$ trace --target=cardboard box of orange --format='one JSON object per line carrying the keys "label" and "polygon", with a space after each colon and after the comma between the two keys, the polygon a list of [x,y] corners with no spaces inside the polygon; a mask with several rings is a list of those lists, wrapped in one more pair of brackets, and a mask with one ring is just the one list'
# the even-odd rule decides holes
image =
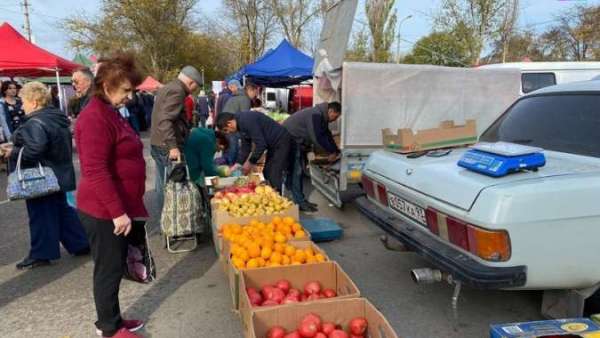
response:
{"label": "cardboard box of orange", "polygon": [[319,315],[323,321],[329,321],[341,325],[343,329],[347,332],[349,321],[357,317],[364,317],[368,323],[368,331],[366,337],[373,338],[398,338],[396,333],[382,313],[375,308],[369,301],[363,298],[355,298],[351,299],[334,299],[316,302],[304,303],[288,306],[271,307],[259,310],[253,311],[251,315],[250,327],[246,334],[246,338],[261,338],[265,337],[269,329],[274,326],[281,326],[288,332],[295,330],[305,315],[312,313]]}
{"label": "cardboard box of orange", "polygon": [[[227,272],[232,300],[233,310],[239,310],[240,278],[240,271],[232,263],[230,257],[227,261]],[[324,256],[326,261],[329,261],[329,258],[324,251],[311,241],[300,241],[296,242],[290,242],[288,243],[299,249],[303,249],[312,248],[316,255],[318,253]],[[276,267],[268,267],[248,269],[246,270],[265,271],[275,269],[279,269],[280,265]],[[313,264],[319,264],[317,263],[310,263]],[[228,257],[229,257],[229,253],[227,253]],[[310,265],[308,264],[302,264],[305,265]]]}
{"label": "cardboard box of orange", "polygon": [[477,143],[477,133],[475,120],[467,120],[465,125],[455,125],[453,121],[443,121],[438,128],[420,130],[415,134],[410,128],[399,129],[395,135],[390,128],[382,129],[382,141],[385,149],[401,153],[407,153],[457,146]]}
{"label": "cardboard box of orange", "polygon": [[[282,279],[288,280],[293,288],[302,290],[305,284],[312,281],[318,281],[321,285],[323,289],[332,289],[336,291],[337,295],[335,299],[356,298],[360,298],[360,292],[355,284],[336,262],[330,261],[329,262],[299,265],[289,266],[263,270],[248,269],[240,271],[239,304],[239,309],[242,320],[243,328],[245,332],[250,329],[251,313],[257,310],[266,309],[261,307],[252,307],[251,303],[246,291],[247,288],[254,288],[259,290],[266,285],[272,285]],[[314,302],[320,302],[333,299],[333,298],[311,301]],[[281,306],[295,306],[293,305],[278,305]]]}
{"label": "cardboard box of orange", "polygon": [[[217,253],[220,257],[223,250],[225,241],[222,238],[220,233],[222,225],[229,224],[237,224],[244,225],[249,224],[252,220],[256,220],[260,222],[267,223],[271,221],[275,217],[292,217],[294,220],[299,221],[299,210],[298,206],[294,204],[283,212],[269,215],[237,217],[231,215],[225,211],[220,211],[215,207],[212,208],[212,217],[213,239]],[[307,239],[310,239],[310,233],[306,232]]]}

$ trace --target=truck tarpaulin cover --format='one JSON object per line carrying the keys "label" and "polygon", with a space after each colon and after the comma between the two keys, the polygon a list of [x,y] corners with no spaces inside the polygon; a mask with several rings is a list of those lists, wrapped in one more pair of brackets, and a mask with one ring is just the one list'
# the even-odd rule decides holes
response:
{"label": "truck tarpaulin cover", "polygon": [[381,128],[410,128],[415,131],[439,126],[440,121],[452,120],[461,125],[468,119],[475,119],[479,135],[520,96],[520,72],[516,69],[493,70],[457,68],[423,65],[360,63],[345,62],[343,66],[342,97],[342,143],[346,146],[382,146]]}

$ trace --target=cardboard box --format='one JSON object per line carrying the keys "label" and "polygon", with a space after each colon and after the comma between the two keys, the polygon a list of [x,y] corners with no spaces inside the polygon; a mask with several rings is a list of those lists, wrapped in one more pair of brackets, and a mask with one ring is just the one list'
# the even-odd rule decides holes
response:
{"label": "cardboard box", "polygon": [[577,337],[588,338],[600,338],[600,325],[592,320],[585,318],[576,318],[574,319],[567,319],[551,320],[492,325],[491,324],[490,335],[491,338],[531,338],[555,336]]}
{"label": "cardboard box", "polygon": [[406,153],[464,145],[476,143],[478,139],[475,120],[467,120],[465,125],[458,126],[452,121],[443,121],[438,128],[427,129],[418,131],[415,135],[412,130],[407,128],[398,130],[394,135],[390,128],[382,129],[382,140],[385,148],[392,151],[402,153]]}
{"label": "cardboard box", "polygon": [[236,217],[231,215],[225,211],[220,211],[214,207],[212,210],[212,221],[215,225],[218,231],[223,224],[238,224],[242,225],[249,224],[253,220],[257,220],[264,223],[271,221],[273,217],[278,216],[283,218],[288,216],[293,218],[297,221],[301,220],[300,219],[299,209],[297,205],[292,205],[292,206],[280,213],[270,215],[256,216]]}
{"label": "cardboard box", "polygon": [[355,298],[353,299],[335,299],[319,302],[306,303],[290,306],[271,307],[259,310],[253,312],[251,317],[250,328],[246,335],[247,338],[263,338],[271,327],[277,325],[281,326],[289,331],[295,330],[304,316],[311,312],[320,316],[325,321],[330,321],[341,325],[346,332],[350,319],[361,316],[366,318],[368,322],[368,333],[366,336],[370,338],[399,338],[385,317],[367,300],[363,298]]}
{"label": "cardboard box", "polygon": [[[239,310],[239,301],[240,279],[240,271],[234,267],[229,256],[229,251],[223,253],[227,255],[227,274],[229,282],[230,290],[232,298],[232,302],[233,310]],[[321,254],[326,257],[326,261],[330,260],[324,251],[312,242],[310,241],[301,241],[289,243],[297,248],[305,249],[311,246],[315,252]],[[251,270],[260,271],[264,271],[278,269],[281,267],[265,267],[263,268],[256,268]],[[320,264],[318,263],[312,263],[315,264]],[[229,246],[224,246],[227,248]]]}
{"label": "cardboard box", "polygon": [[[360,292],[354,283],[336,262],[319,263],[290,266],[285,266],[277,268],[260,270],[253,269],[243,270],[240,272],[239,303],[239,308],[244,331],[248,331],[250,327],[251,313],[264,308],[258,307],[252,307],[248,296],[245,290],[249,287],[255,288],[259,290],[266,285],[272,285],[283,278],[291,282],[292,287],[297,289],[302,290],[305,284],[311,281],[319,281],[324,289],[330,288],[336,291],[337,295],[336,299],[355,298],[360,298]],[[323,299],[312,302],[321,302],[332,299]],[[292,305],[279,305],[282,306],[294,306]]]}

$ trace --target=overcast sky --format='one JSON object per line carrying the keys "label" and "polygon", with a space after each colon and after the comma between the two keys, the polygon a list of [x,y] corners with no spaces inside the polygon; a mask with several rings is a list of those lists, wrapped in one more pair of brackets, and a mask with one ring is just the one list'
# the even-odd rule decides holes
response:
{"label": "overcast sky", "polygon": [[[31,7],[31,24],[35,42],[42,47],[67,58],[72,58],[76,52],[68,47],[68,37],[56,27],[61,19],[80,11],[93,15],[97,15],[100,9],[101,0],[29,0]],[[441,0],[396,0],[396,5],[400,19],[412,14],[410,19],[403,23],[401,29],[402,40],[401,49],[405,52],[411,49],[411,43],[426,35],[431,31],[432,21],[431,17],[439,6]],[[600,4],[600,0],[521,0],[521,8],[520,27],[532,27],[539,30],[550,24],[558,12],[578,4]],[[7,21],[22,33],[24,18],[21,4],[22,0],[0,0],[0,22]],[[220,7],[221,0],[199,0],[197,11],[209,15]],[[364,0],[360,0],[358,16],[363,16]]]}

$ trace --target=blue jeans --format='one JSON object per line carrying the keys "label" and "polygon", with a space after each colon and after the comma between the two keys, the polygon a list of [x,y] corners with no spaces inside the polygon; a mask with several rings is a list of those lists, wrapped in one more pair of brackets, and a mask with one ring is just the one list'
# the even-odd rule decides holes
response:
{"label": "blue jeans", "polygon": [[167,151],[159,147],[152,145],[151,148],[151,155],[155,162],[156,166],[155,188],[158,201],[158,207],[161,212],[164,202],[164,186],[165,172],[169,162],[168,155]]}
{"label": "blue jeans", "polygon": [[239,151],[240,145],[239,146],[240,140],[241,138],[239,133],[234,133],[236,134],[230,134],[226,136],[228,141],[229,145],[228,149],[226,149],[223,156],[226,160],[227,165],[232,165],[236,163]]}
{"label": "blue jeans", "polygon": [[303,190],[303,181],[304,155],[301,148],[301,145],[294,141],[291,159],[291,166],[288,172],[289,173],[286,180],[286,185],[287,189],[291,192],[293,200],[295,204],[300,205],[306,202],[305,196]]}
{"label": "blue jeans", "polygon": [[55,260],[60,258],[60,251],[59,242],[69,253],[73,254],[83,250],[89,247],[87,237],[84,229],[74,209],[67,204],[66,194],[62,192],[58,192],[47,196],[26,200],[26,204],[29,217],[29,222],[31,243],[31,247],[29,257],[34,259],[49,260]]}

